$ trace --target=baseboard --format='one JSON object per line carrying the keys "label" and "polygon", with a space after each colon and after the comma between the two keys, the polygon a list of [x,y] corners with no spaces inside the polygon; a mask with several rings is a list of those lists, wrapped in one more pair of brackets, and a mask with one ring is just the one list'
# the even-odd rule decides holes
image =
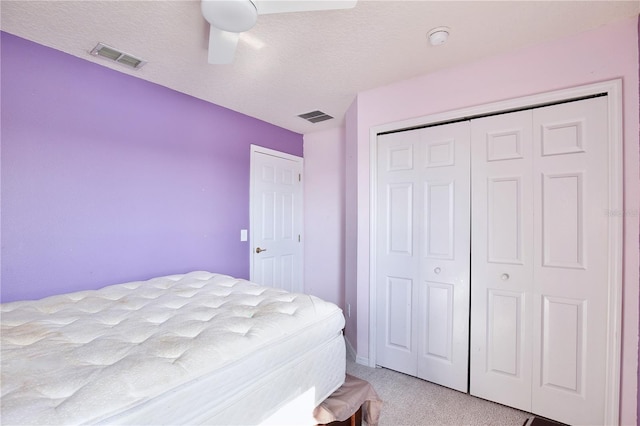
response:
{"label": "baseboard", "polygon": [[349,340],[348,340],[346,336],[344,336],[344,338],[346,345],[347,355],[349,359],[356,360],[357,358],[357,354]]}
{"label": "baseboard", "polygon": [[369,366],[369,359],[361,356],[356,356],[356,363],[361,365],[368,366]]}
{"label": "baseboard", "polygon": [[345,334],[344,339],[348,358],[355,361],[358,364],[366,366],[369,366],[369,359],[364,357],[358,356],[355,350],[352,345],[348,339]]}

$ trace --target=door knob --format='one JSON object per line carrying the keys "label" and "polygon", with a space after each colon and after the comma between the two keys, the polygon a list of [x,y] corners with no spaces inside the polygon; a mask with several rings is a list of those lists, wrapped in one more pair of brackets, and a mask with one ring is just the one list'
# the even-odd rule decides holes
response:
{"label": "door knob", "polygon": [[510,276],[508,275],[510,274],[504,273],[501,275],[501,279],[504,281],[505,281],[509,280]]}
{"label": "door knob", "polygon": [[257,247],[255,251],[258,254],[264,251],[267,251],[267,249],[263,249],[259,247]]}

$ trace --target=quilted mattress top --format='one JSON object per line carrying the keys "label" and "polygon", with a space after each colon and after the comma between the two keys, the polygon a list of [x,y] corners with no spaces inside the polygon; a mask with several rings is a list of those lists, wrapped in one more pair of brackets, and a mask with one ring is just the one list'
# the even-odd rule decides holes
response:
{"label": "quilted mattress top", "polygon": [[[34,424],[95,423],[236,361],[267,346],[301,332],[308,326],[336,316],[337,306],[312,296],[290,293],[222,275],[205,272],[193,272],[188,274],[167,276],[144,281],[115,285],[96,290],[49,297],[41,300],[1,304],[1,411],[3,424]],[[342,323],[328,321],[337,325],[326,333],[334,337]]]}

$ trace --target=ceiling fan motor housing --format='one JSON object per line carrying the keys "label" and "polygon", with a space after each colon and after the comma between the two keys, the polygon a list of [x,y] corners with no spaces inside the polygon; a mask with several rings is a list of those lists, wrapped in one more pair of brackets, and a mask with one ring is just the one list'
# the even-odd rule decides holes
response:
{"label": "ceiling fan motor housing", "polygon": [[212,25],[221,30],[225,31],[238,33],[250,30],[256,24],[258,15],[257,10],[252,1],[248,0],[202,0],[201,7],[204,18]]}

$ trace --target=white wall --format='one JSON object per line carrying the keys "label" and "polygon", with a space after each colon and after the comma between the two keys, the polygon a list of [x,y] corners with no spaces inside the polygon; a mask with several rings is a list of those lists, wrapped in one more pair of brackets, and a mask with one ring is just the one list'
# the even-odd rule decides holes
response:
{"label": "white wall", "polygon": [[358,359],[365,360],[369,358],[369,225],[369,161],[370,157],[369,130],[374,126],[523,96],[619,78],[623,79],[624,194],[625,214],[619,219],[624,221],[623,324],[622,348],[621,423],[625,425],[636,424],[638,350],[639,252],[638,247],[640,199],[639,182],[639,141],[638,40],[637,19],[629,19],[574,36],[537,45],[504,55],[441,71],[358,94],[356,119],[347,117],[347,128],[354,125],[357,129],[357,138],[348,137],[348,144],[357,144],[357,211],[349,209],[347,213],[356,217],[347,217],[347,223],[357,221],[357,247],[346,256],[357,255],[357,347]]}
{"label": "white wall", "polygon": [[304,135],[304,274],[305,292],[344,307],[344,226],[344,208],[345,144],[344,129],[338,128]]}

